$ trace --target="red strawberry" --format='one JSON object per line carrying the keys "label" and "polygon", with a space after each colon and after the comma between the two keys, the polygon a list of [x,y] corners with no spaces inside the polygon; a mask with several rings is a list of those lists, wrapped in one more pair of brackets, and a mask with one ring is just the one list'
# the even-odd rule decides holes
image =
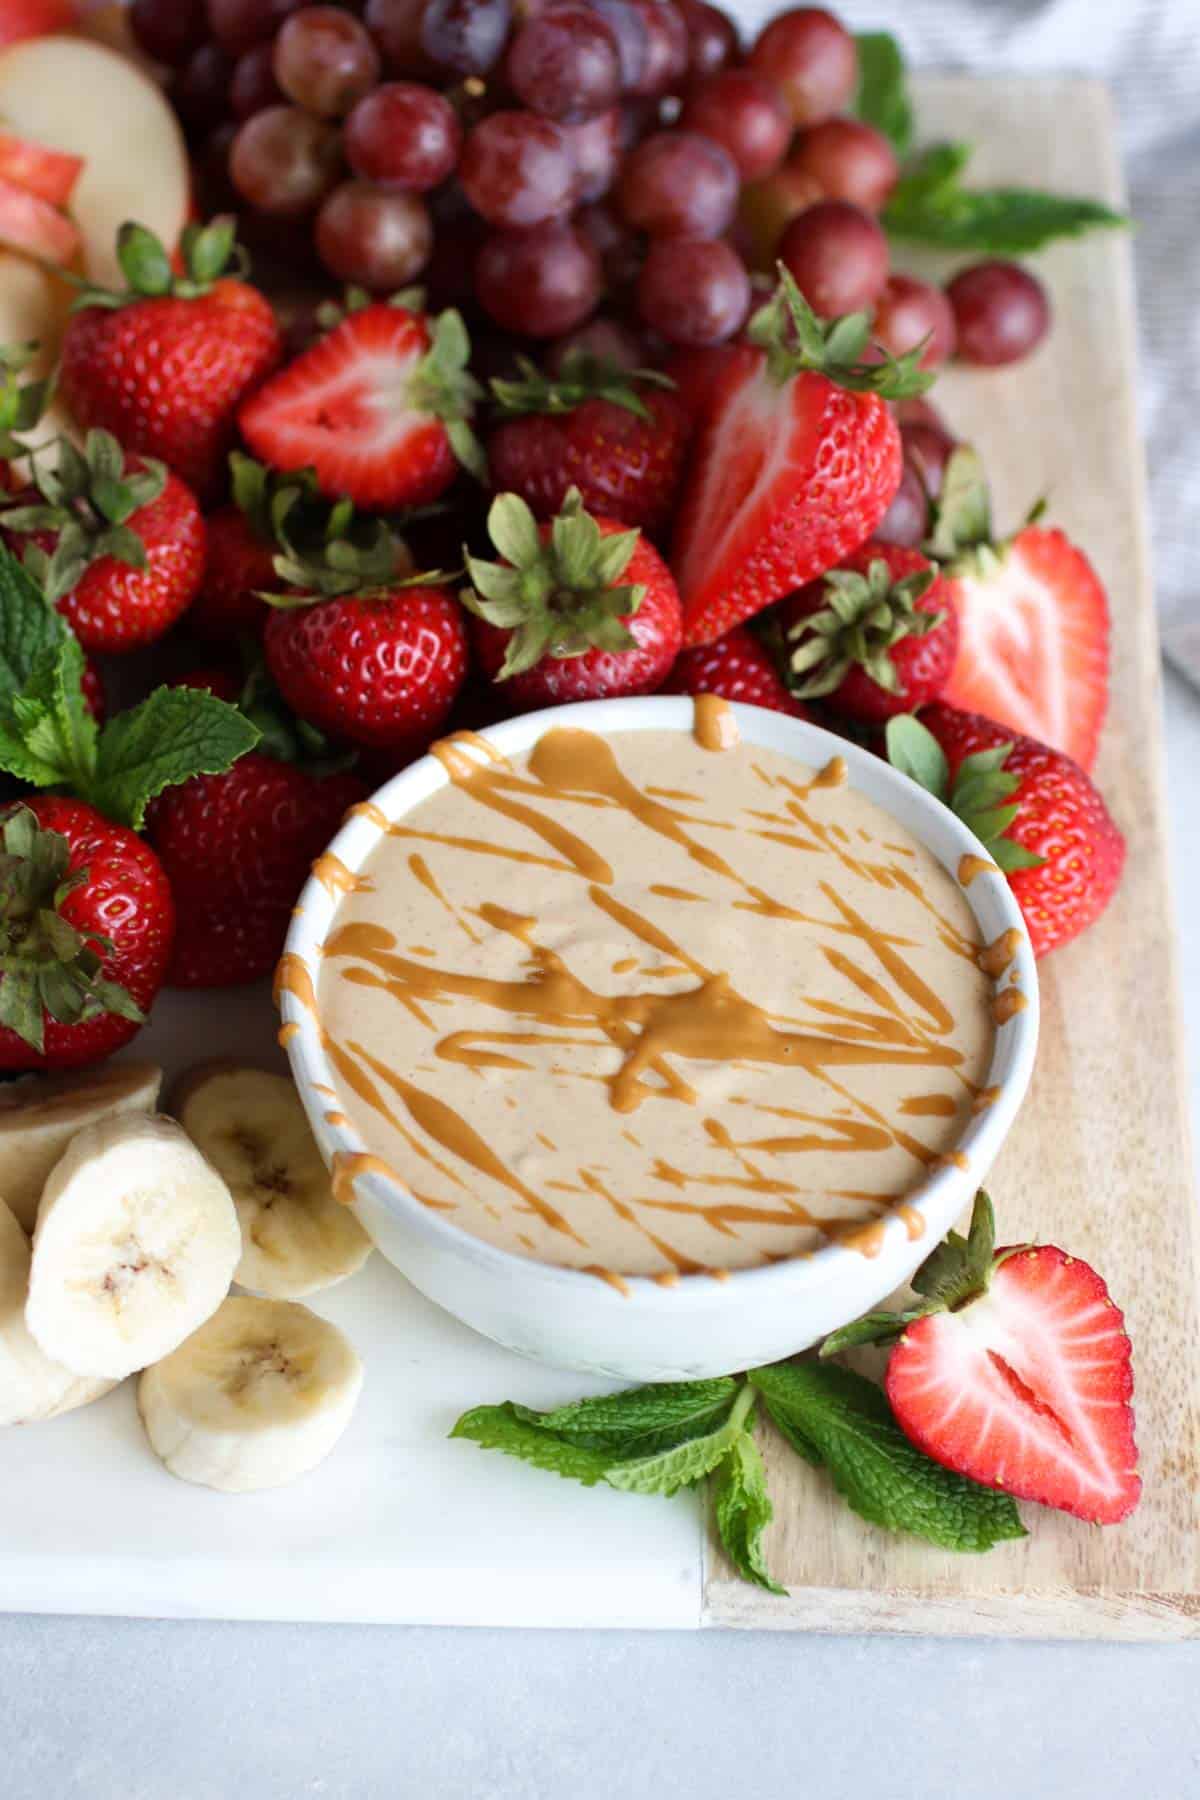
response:
{"label": "red strawberry", "polygon": [[689,468],[674,538],[672,560],[684,609],[684,642],[705,643],[836,564],[869,537],[886,512],[900,480],[902,459],[899,429],[885,399],[920,390],[932,378],[916,370],[913,356],[876,366],[860,360],[869,340],[869,323],[865,314],[823,325],[785,273],[776,296],[749,327],[755,343],[738,349],[717,381]]}
{"label": "red strawberry", "polygon": [[349,806],[366,797],[365,785],[351,773],[320,775],[253,750],[220,775],[199,775],[167,792],[155,803],[151,827],[154,846],[170,880],[181,915],[231,905],[285,912],[294,904],[312,863],[336,830]]}
{"label": "red strawberry", "polygon": [[0,514],[4,540],[17,549],[27,539],[26,555],[48,598],[68,620],[85,651],[122,654],[158,640],[189,607],[203,576],[206,529],[193,494],[160,463],[134,457],[126,461],[115,439],[99,430],[90,432],[85,453],[60,439],[57,469],[37,467],[37,487],[22,491]]}
{"label": "red strawberry", "polygon": [[980,1191],[967,1239],[953,1232],[912,1279],[923,1302],[901,1315],[875,1314],[827,1340],[821,1353],[900,1333],[887,1368],[886,1391],[899,1427],[926,1455],[972,1480],[1100,1524],[1120,1522],[1134,1510],[1142,1493],[1134,1438],[1132,1354],[1122,1315],[1096,1270],[1052,1245],[995,1250],[991,1201]]}
{"label": "red strawberry", "polygon": [[[1040,957],[1070,941],[1098,918],[1117,890],[1125,861],[1126,843],[1087,774],[1066,755],[982,717],[939,704],[924,709],[920,721],[895,719],[889,727],[890,759],[914,774],[912,758],[897,756],[895,732],[926,729],[946,758],[941,781],[931,783],[982,839],[1008,877],[1023,914],[1035,954]],[[1007,753],[998,765],[993,754],[1006,745]]]}
{"label": "red strawberry", "polygon": [[384,510],[434,501],[453,483],[460,460],[482,476],[482,453],[466,425],[481,390],[467,368],[470,346],[461,318],[451,310],[434,320],[397,306],[377,302],[348,315],[339,325],[271,379],[241,409],[238,423],[254,454],[277,470],[289,472],[312,466],[321,492],[335,500],[347,497],[363,509]]}
{"label": "red strawberry", "polygon": [[218,643],[236,643],[240,637],[261,638],[270,610],[260,595],[279,586],[274,571],[275,543],[263,540],[246,514],[232,503],[207,516],[208,552],[202,585],[189,614],[189,627],[197,636]]}
{"label": "red strawberry", "polygon": [[983,714],[1068,754],[1086,770],[1092,769],[1107,708],[1109,664],[1109,609],[1104,588],[1086,556],[1060,531],[1029,525],[1008,540],[993,541],[987,485],[976,453],[965,447],[956,450],[947,465],[932,544],[934,552],[947,565],[960,622],[958,658],[942,693],[948,703]]}
{"label": "red strawberry", "polygon": [[291,908],[253,907],[239,901],[209,908],[180,907],[176,942],[165,983],[174,988],[207,988],[239,986],[267,978],[280,958],[292,915]]}
{"label": "red strawberry", "polygon": [[233,250],[233,221],[219,219],[205,229],[189,225],[183,239],[184,276],[176,278],[163,246],[143,227],[129,224],[120,229],[118,256],[130,290],[121,296],[102,295],[73,315],[64,338],[60,379],[64,398],[82,428],[101,427],[112,432],[126,448],[160,458],[207,502],[222,487],[227,454],[235,436],[237,407],[278,363],[282,342],[272,309],[260,291],[242,281],[221,276]]}
{"label": "red strawberry", "polygon": [[493,380],[491,385],[505,416],[488,438],[487,450],[491,484],[496,491],[516,491],[539,518],[551,517],[560,510],[569,488],[578,487],[585,505],[598,513],[655,534],[668,524],[681,477],[690,418],[678,398],[669,391],[639,392],[639,387],[670,384],[654,371],[630,371],[582,351],[570,351],[552,381],[522,358],[522,380]]}
{"label": "red strawberry", "polygon": [[0,1070],[72,1068],[102,1059],[128,1042],[136,1033],[163,979],[174,932],[174,908],[168,880],[153,850],[131,830],[111,822],[81,800],[38,795],[5,811],[1,830],[3,874],[0,907]]}
{"label": "red strawberry", "polygon": [[215,664],[198,666],[172,679],[167,685],[175,687],[186,687],[206,691],[229,704],[237,704],[241,695],[243,684],[242,680],[230,669]]}
{"label": "red strawberry", "polygon": [[727,699],[779,711],[804,719],[810,716],[807,708],[788,691],[765,647],[744,627],[736,627],[712,643],[681,652],[660,691],[683,694],[713,693]]}
{"label": "red strawberry", "polygon": [[839,566],[781,603],[779,615],[791,653],[791,666],[799,678],[795,692],[806,698],[821,698],[838,714],[868,725],[922,705],[941,693],[955,658],[958,636],[957,615],[946,584],[926,557],[907,547],[871,541],[852,553]]}
{"label": "red strawberry", "polygon": [[107,711],[106,698],[101,675],[97,665],[90,659],[85,659],[81,682],[81,689],[85,706],[97,725],[103,725]]}
{"label": "red strawberry", "polygon": [[653,692],[666,677],[680,648],[680,602],[668,568],[647,540],[613,520],[589,516],[573,488],[556,520],[539,525],[524,501],[514,494],[499,495],[488,512],[491,539],[506,561],[496,565],[468,556],[468,572],[475,587],[462,598],[476,619],[472,637],[484,672],[504,686],[513,709],[521,711],[565,702]]}

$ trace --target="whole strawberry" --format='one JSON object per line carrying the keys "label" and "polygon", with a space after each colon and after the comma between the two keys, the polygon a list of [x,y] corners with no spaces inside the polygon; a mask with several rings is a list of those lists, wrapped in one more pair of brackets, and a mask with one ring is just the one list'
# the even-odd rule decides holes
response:
{"label": "whole strawberry", "polygon": [[933,378],[916,367],[916,354],[875,365],[864,361],[871,327],[865,313],[825,323],[817,319],[785,271],[777,294],[750,322],[751,343],[733,349],[705,404],[705,416],[689,464],[670,556],[684,610],[684,641],[689,645],[708,642],[838,563],[868,538],[884,516],[900,482],[902,459],[900,432],[886,400],[921,391]]}
{"label": "whole strawberry", "polygon": [[65,438],[58,441],[56,467],[37,465],[35,487],[20,492],[0,513],[0,529],[8,545],[22,552],[45,594],[69,622],[86,652],[121,653],[143,648],[161,638],[189,607],[203,577],[206,538],[204,523],[192,492],[160,462],[125,456],[110,433],[92,429],[82,452]]}
{"label": "whole strawberry", "polygon": [[564,356],[560,371],[552,380],[522,358],[522,380],[493,379],[491,386],[503,417],[486,442],[492,488],[517,493],[540,519],[554,516],[574,486],[590,510],[656,535],[669,523],[681,475],[689,431],[689,417],[665,376],[651,370],[630,370],[577,349]]}
{"label": "whole strawberry", "polygon": [[166,977],[166,985],[175,988],[218,988],[242,986],[268,978],[278,963],[291,919],[291,911],[272,906],[257,907],[234,901],[208,907],[180,909],[175,946]]}
{"label": "whole strawberry", "polygon": [[153,851],[134,831],[109,821],[91,806],[73,798],[37,795],[6,810],[0,825],[0,1068],[7,1071],[69,1068],[89,1064],[113,1053],[135,1036],[163,980],[172,945],[175,915],[169,880]]}
{"label": "whole strawberry", "polygon": [[232,502],[207,515],[208,550],[203,579],[189,616],[189,627],[196,636],[215,643],[236,643],[243,638],[261,639],[270,612],[261,595],[276,586],[274,563],[278,548],[270,523],[271,484],[265,467],[236,451],[231,456]]}
{"label": "whole strawberry", "polygon": [[614,520],[587,514],[577,489],[570,491],[555,521],[538,524],[526,503],[516,494],[501,495],[492,503],[487,520],[492,541],[505,560],[497,565],[467,555],[467,567],[473,586],[461,598],[475,617],[473,638],[483,672],[505,685],[506,696],[516,711],[572,701],[654,692],[662,683],[680,650],[680,603],[670,572],[648,540]]}
{"label": "whole strawberry", "polygon": [[63,344],[60,383],[66,403],[80,426],[110,430],[127,449],[160,458],[207,503],[218,495],[224,481],[226,457],[235,438],[237,408],[274,368],[281,354],[281,337],[272,309],[260,290],[224,273],[235,252],[233,220],[219,218],[206,227],[188,226],[182,238],[183,275],[175,275],[164,247],[142,225],[125,224],[118,235],[118,259],[129,288],[122,294],[86,289],[67,328]]}
{"label": "whole strawberry", "polygon": [[869,725],[921,706],[940,694],[954,665],[958,640],[957,615],[947,586],[928,559],[915,550],[885,543],[868,542],[823,576],[780,603],[779,615],[799,696],[823,700],[836,714]]}
{"label": "whole strawberry", "polygon": [[809,716],[808,710],[788,691],[765,647],[745,627],[736,627],[709,644],[681,651],[662,688],[662,692],[694,695],[704,693],[716,694],[726,699],[758,706],[804,718]]}
{"label": "whole strawberry", "polygon": [[256,456],[278,472],[296,472],[311,466],[321,492],[334,501],[347,498],[363,509],[382,511],[434,501],[453,483],[460,463],[482,477],[483,456],[468,423],[481,390],[469,370],[470,343],[460,315],[450,310],[433,319],[404,307],[380,302],[356,310],[262,386],[239,410],[241,432]]}
{"label": "whole strawberry", "polygon": [[980,716],[937,703],[924,710],[919,721],[904,715],[888,725],[888,758],[944,800],[979,836],[1000,869],[1006,873],[1023,914],[1035,955],[1040,957],[1070,941],[1100,917],[1119,885],[1126,853],[1126,843],[1089,776],[1065,754]]}

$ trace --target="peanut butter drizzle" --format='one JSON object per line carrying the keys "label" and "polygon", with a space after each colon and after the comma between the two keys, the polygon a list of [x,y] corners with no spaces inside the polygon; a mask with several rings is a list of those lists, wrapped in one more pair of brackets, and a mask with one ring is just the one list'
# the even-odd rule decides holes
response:
{"label": "peanut butter drizzle", "polygon": [[333,1155],[331,1173],[331,1185],[334,1199],[341,1204],[351,1204],[356,1200],[355,1185],[360,1176],[375,1172],[403,1187],[404,1183],[392,1168],[381,1158],[371,1153],[340,1151]]}
{"label": "peanut butter drizzle", "polygon": [[615,1289],[623,1297],[628,1298],[630,1291],[628,1284],[622,1276],[611,1270],[594,1264],[584,1266],[583,1272],[596,1277]]}
{"label": "peanut butter drizzle", "polygon": [[999,1085],[983,1087],[975,1096],[972,1103],[972,1112],[978,1114],[997,1102],[1003,1090]]}
{"label": "peanut butter drizzle", "polygon": [[281,1047],[285,1048],[299,1033],[301,1029],[299,1022],[291,1021],[281,1025],[277,1032],[277,1040]]}
{"label": "peanut butter drizzle", "polygon": [[969,1159],[963,1151],[954,1151],[940,1154],[935,1158],[934,1167],[953,1167],[965,1173],[970,1167]]}
{"label": "peanut butter drizzle", "polygon": [[957,877],[961,887],[967,888],[980,875],[988,873],[1000,873],[999,867],[993,860],[970,853],[966,853],[958,860]]}
{"label": "peanut butter drizzle", "polygon": [[693,735],[704,750],[715,752],[728,750],[740,743],[740,732],[736,718],[728,701],[717,694],[704,693],[695,696],[693,704]]}
{"label": "peanut butter drizzle", "polygon": [[681,902],[704,902],[704,897],[688,890],[661,884],[655,884],[650,887],[649,891],[656,896]]}
{"label": "peanut butter drizzle", "polygon": [[326,1123],[334,1128],[346,1128],[350,1122],[348,1118],[343,1112],[336,1110],[328,1110],[323,1115]]}
{"label": "peanut butter drizzle", "polygon": [[905,1225],[909,1241],[916,1241],[924,1235],[925,1229],[925,1222],[923,1217],[916,1208],[907,1202],[901,1201],[896,1204],[895,1211]]}
{"label": "peanut butter drizzle", "polygon": [[1015,958],[1021,945],[1023,934],[1016,927],[1008,929],[977,955],[977,963],[982,971],[994,979],[999,979],[1006,971]]}
{"label": "peanut butter drizzle", "polygon": [[340,894],[374,891],[374,885],[368,876],[354,874],[333,852],[325,851],[311,865],[312,875],[334,900]]}
{"label": "peanut butter drizzle", "polygon": [[913,1116],[932,1116],[951,1117],[957,1113],[959,1103],[952,1096],[939,1093],[912,1096],[902,1101],[899,1109],[902,1114]]}
{"label": "peanut butter drizzle", "polygon": [[991,1008],[994,1023],[998,1026],[1002,1026],[1027,1007],[1028,1003],[1027,997],[1019,987],[1012,985],[994,995]]}
{"label": "peanut butter drizzle", "polygon": [[314,1091],[328,1098],[333,1099],[337,1097],[335,1089],[327,1084],[317,1082],[313,1082],[312,1085]]}
{"label": "peanut butter drizzle", "polygon": [[848,765],[842,755],[835,755],[817,774],[809,785],[813,788],[835,788],[845,785],[848,780]]}
{"label": "peanut butter drizzle", "polygon": [[415,852],[409,855],[408,864],[414,877],[441,905],[460,927],[471,942],[480,943],[480,937],[461,912],[445,895],[424,858]]}

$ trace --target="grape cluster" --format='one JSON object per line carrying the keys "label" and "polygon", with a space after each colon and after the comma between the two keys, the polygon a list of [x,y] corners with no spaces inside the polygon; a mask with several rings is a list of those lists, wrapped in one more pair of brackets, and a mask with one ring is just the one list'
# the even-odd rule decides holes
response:
{"label": "grape cluster", "polygon": [[899,174],[893,148],[880,132],[848,115],[858,78],[855,40],[824,8],[796,7],[775,17],[745,51],[731,17],[707,0],[346,0],[319,6],[296,0],[133,0],[132,23],[143,49],[171,69],[171,94],[194,148],[200,180],[216,180],[215,204],[236,206],[249,240],[298,265],[313,257],[334,278],[382,294],[421,279],[435,304],[457,304],[512,336],[554,340],[579,330],[600,310],[638,345],[710,346],[737,334],[753,304],[754,276],[784,262],[815,309],[826,316],[869,309],[881,347],[897,355],[928,338],[925,363],[934,367],[959,346],[975,362],[1011,361],[1038,341],[1049,321],[1034,278],[1006,263],[942,289],[892,272],[879,214]]}

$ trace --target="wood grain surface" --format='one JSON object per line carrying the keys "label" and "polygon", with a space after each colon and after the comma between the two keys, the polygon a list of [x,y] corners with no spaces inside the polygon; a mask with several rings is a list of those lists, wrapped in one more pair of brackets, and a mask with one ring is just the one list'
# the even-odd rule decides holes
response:
{"label": "wood grain surface", "polygon": [[[933,395],[959,432],[982,450],[994,480],[998,527],[1012,529],[1038,495],[1049,495],[1049,516],[1087,548],[1109,590],[1113,616],[1113,688],[1096,776],[1130,845],[1123,888],[1102,922],[1042,965],[1043,1029],[1032,1093],[990,1181],[1003,1238],[1053,1241],[1097,1264],[1125,1312],[1134,1350],[1138,1439],[1146,1494],[1126,1524],[1101,1530],[1032,1505],[1022,1508],[1030,1537],[982,1556],[956,1556],[862,1525],[765,1425],[760,1429],[776,1511],[767,1560],[790,1594],[778,1599],[738,1581],[715,1546],[709,1552],[705,1613],[707,1624],[954,1634],[1167,1639],[1200,1635],[1200,1354],[1196,1229],[1172,899],[1166,855],[1158,651],[1148,550],[1142,445],[1138,427],[1134,305],[1128,237],[1108,232],[1052,249],[1036,259],[1055,299],[1056,328],[1035,357],[1011,371],[950,372]],[[1102,86],[1074,80],[985,81],[936,77],[918,84],[921,138],[966,138],[978,144],[972,180],[1022,182],[1122,200],[1111,101]],[[921,257],[901,253],[899,266],[923,273]]]}

